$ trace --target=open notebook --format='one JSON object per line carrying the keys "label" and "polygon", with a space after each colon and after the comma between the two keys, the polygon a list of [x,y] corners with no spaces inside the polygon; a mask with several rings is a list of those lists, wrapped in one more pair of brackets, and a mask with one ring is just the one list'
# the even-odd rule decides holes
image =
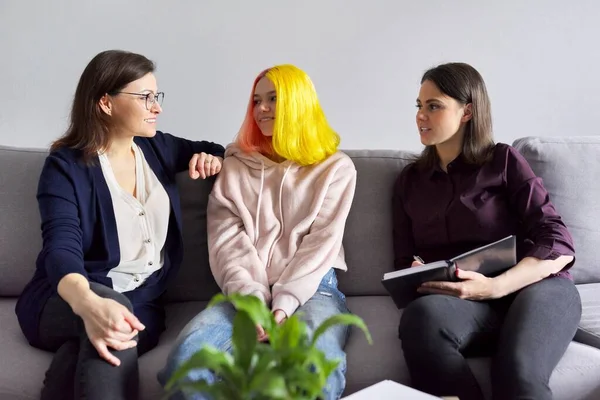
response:
{"label": "open notebook", "polygon": [[403,308],[411,301],[421,295],[416,291],[422,283],[429,281],[459,281],[455,274],[456,268],[478,272],[489,277],[497,276],[516,264],[516,237],[512,235],[502,239],[459,255],[449,260],[442,260],[429,263],[416,267],[411,267],[384,274],[382,283],[392,297],[398,308]]}

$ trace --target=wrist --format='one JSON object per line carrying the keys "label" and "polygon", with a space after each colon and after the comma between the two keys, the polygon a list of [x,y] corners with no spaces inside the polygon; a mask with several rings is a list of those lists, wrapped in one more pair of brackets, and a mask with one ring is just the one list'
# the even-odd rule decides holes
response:
{"label": "wrist", "polygon": [[497,299],[506,296],[508,292],[506,288],[506,282],[505,275],[501,275],[490,279],[491,279],[491,299]]}
{"label": "wrist", "polygon": [[90,288],[86,290],[82,290],[78,297],[68,302],[72,309],[75,314],[81,317],[90,309],[94,308],[96,300],[100,297],[94,293]]}

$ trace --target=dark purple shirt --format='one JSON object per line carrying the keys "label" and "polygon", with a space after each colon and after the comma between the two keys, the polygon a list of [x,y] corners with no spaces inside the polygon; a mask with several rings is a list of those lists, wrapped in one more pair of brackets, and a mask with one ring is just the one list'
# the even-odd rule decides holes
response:
{"label": "dark purple shirt", "polygon": [[[572,237],[550,200],[541,178],[536,176],[523,156],[511,146],[499,143],[495,147],[492,160],[481,166],[469,164],[460,156],[449,164],[446,173],[440,167],[426,168],[413,163],[404,168],[395,184],[393,201],[395,269],[410,267],[414,255],[418,255],[426,262],[448,259],[467,251],[513,234],[517,235],[517,260],[530,256],[544,260],[557,258],[561,255],[575,255]],[[571,277],[566,270],[571,267],[572,263],[558,274]]]}

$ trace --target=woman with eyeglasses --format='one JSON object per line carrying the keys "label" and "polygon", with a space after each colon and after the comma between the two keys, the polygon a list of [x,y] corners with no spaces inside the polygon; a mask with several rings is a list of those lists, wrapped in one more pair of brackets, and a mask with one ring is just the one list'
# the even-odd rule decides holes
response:
{"label": "woman with eyeglasses", "polygon": [[42,224],[43,247],[37,259],[35,274],[17,302],[16,311],[23,333],[32,346],[56,353],[44,380],[41,399],[135,399],[138,395],[138,357],[155,346],[164,327],[164,312],[157,299],[164,291],[170,278],[175,276],[182,260],[181,213],[175,177],[178,172],[188,170],[191,179],[204,178],[220,172],[224,148],[218,144],[186,140],[156,130],[156,118],[162,111],[163,92],[158,92],[154,63],[142,55],[112,50],[100,53],[92,59],[83,72],[76,90],[72,107],[70,125],[65,134],[53,143],[41,173],[37,194]]}

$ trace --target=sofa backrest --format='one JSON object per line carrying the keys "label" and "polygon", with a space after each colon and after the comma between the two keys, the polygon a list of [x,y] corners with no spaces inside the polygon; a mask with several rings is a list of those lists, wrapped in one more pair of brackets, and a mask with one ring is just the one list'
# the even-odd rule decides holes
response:
{"label": "sofa backrest", "polygon": [[600,246],[600,137],[596,137],[545,137],[529,137],[518,139],[513,144],[528,161],[534,172],[543,179],[544,186],[548,190],[550,199],[563,219],[574,239],[576,254],[576,262],[571,271],[576,283],[600,283],[600,261],[595,249]]}
{"label": "sofa backrest", "polygon": [[18,296],[33,274],[35,267],[35,261],[41,247],[40,219],[36,197],[37,186],[41,170],[47,154],[47,151],[0,147],[0,296]]}
{"label": "sofa backrest", "polygon": [[[574,237],[577,253],[577,262],[572,271],[577,283],[600,282],[600,263],[596,261],[594,245],[600,245],[600,186],[595,182],[600,173],[600,137],[582,138],[525,138],[517,140],[514,145],[527,158],[535,172],[542,177],[552,200]],[[371,150],[367,151],[353,150],[348,152],[357,169],[357,190],[345,230],[344,243],[348,272],[339,274],[340,289],[348,295],[386,295],[380,281],[383,274],[393,269],[391,201],[393,184],[398,175],[414,156],[411,152]],[[42,150],[19,149],[0,146],[0,296],[17,296],[33,274],[36,258],[41,246],[39,213],[35,196],[40,171],[47,153]],[[192,181],[183,173],[178,176],[183,217],[184,260],[179,274],[169,287],[166,296],[166,301],[208,300],[219,290],[209,269],[206,239],[206,205],[213,181]]]}

